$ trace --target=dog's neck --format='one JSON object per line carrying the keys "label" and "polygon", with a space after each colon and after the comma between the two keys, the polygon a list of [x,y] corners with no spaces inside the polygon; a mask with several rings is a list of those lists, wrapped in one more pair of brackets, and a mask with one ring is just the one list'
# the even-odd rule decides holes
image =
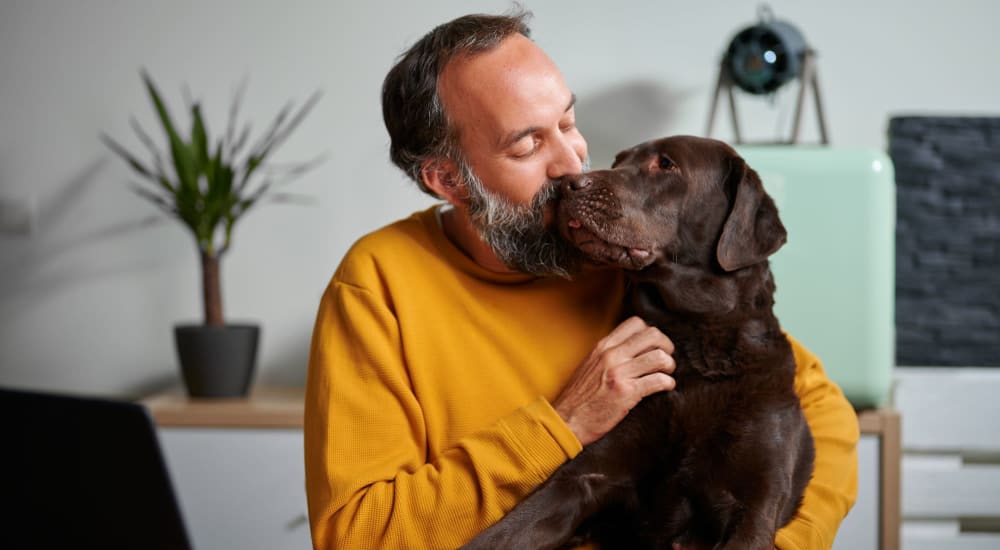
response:
{"label": "dog's neck", "polygon": [[774,281],[767,261],[732,272],[710,270],[700,266],[690,266],[673,263],[651,266],[640,271],[628,271],[627,276],[632,288],[642,288],[639,297],[645,300],[632,305],[650,313],[676,315],[690,321],[703,322],[722,321],[730,324],[733,316],[749,315],[754,316],[770,314],[773,305]]}
{"label": "dog's neck", "polygon": [[[702,268],[671,264],[628,273],[629,285],[627,300],[629,311],[663,330],[675,342],[678,365],[690,365],[701,377],[712,378],[734,375],[745,371],[748,366],[734,361],[742,350],[765,350],[773,339],[782,337],[779,324],[772,311],[774,284],[767,261],[730,273],[713,273]],[[710,349],[703,342],[713,342]]]}

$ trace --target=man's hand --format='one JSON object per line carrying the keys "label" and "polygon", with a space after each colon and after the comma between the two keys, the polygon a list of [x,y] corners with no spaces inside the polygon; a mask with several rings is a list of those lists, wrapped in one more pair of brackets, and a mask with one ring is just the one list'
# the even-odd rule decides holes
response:
{"label": "man's hand", "polygon": [[649,326],[638,317],[631,317],[620,324],[606,337],[600,341],[576,371],[567,385],[553,403],[555,409],[582,443],[586,445],[598,439],[617,425],[642,398],[654,393],[675,388],[675,380],[670,376],[675,366],[672,356],[674,349],[673,342],[658,329]]}

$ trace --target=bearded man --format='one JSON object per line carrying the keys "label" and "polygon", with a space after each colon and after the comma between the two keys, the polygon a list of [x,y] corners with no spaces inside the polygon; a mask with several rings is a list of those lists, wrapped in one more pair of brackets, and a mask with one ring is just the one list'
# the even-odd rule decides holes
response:
{"label": "bearded man", "polygon": [[[585,170],[588,146],[576,125],[575,98],[552,60],[529,38],[525,12],[506,16],[468,15],[435,28],[404,53],[385,78],[382,97],[384,121],[391,139],[391,159],[424,191],[447,202],[361,237],[341,261],[320,303],[312,341],[305,407],[305,453],[309,518],[316,549],[457,548],[503,516],[566,461],[613,428],[644,396],[675,388],[670,337],[635,317],[622,321],[623,273],[581,265],[578,255],[550,232],[551,200],[560,177]],[[797,518],[777,534],[781,550],[830,548],[838,526],[856,497],[858,425],[852,408],[812,353],[790,338],[797,362],[796,388],[816,444],[816,469]]]}

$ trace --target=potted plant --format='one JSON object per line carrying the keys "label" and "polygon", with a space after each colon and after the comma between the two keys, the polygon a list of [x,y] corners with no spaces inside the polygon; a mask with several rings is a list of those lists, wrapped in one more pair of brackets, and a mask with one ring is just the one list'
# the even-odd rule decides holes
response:
{"label": "potted plant", "polygon": [[143,70],[142,78],[166,136],[167,147],[162,151],[133,118],[132,127],[151,156],[150,162],[144,162],[109,136],[102,134],[101,140],[129,165],[142,181],[131,186],[135,192],[181,223],[192,233],[200,255],[204,320],[203,324],[180,324],[175,326],[175,342],[184,382],[192,397],[239,397],[248,394],[255,366],[259,326],[251,324],[227,324],[223,315],[220,261],[231,248],[234,224],[264,199],[285,200],[292,196],[274,191],[275,186],[300,175],[315,165],[315,161],[295,165],[279,175],[264,169],[265,163],[320,99],[316,92],[294,112],[292,103],[287,104],[249,148],[250,124],[245,125],[237,134],[236,121],[245,85],[240,87],[230,107],[226,134],[212,142],[198,103],[189,101],[191,126],[186,138],[179,133],[152,79]]}

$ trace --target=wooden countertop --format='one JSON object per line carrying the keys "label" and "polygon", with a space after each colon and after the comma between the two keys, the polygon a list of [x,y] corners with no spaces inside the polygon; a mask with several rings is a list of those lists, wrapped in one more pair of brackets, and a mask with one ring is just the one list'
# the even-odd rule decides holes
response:
{"label": "wooden countertop", "polygon": [[244,428],[283,428],[302,429],[304,388],[284,388],[265,386],[256,386],[248,398],[189,398],[181,387],[140,400],[149,410],[157,425],[163,427]]}
{"label": "wooden countertop", "polygon": [[[236,399],[218,399],[190,398],[179,388],[153,395],[141,401],[149,410],[157,424],[162,427],[253,428],[285,428],[302,429],[304,388],[283,388],[267,386],[256,386],[248,398]],[[899,420],[897,411],[883,409],[868,409],[857,413],[862,434],[881,434],[888,428],[898,430]]]}

